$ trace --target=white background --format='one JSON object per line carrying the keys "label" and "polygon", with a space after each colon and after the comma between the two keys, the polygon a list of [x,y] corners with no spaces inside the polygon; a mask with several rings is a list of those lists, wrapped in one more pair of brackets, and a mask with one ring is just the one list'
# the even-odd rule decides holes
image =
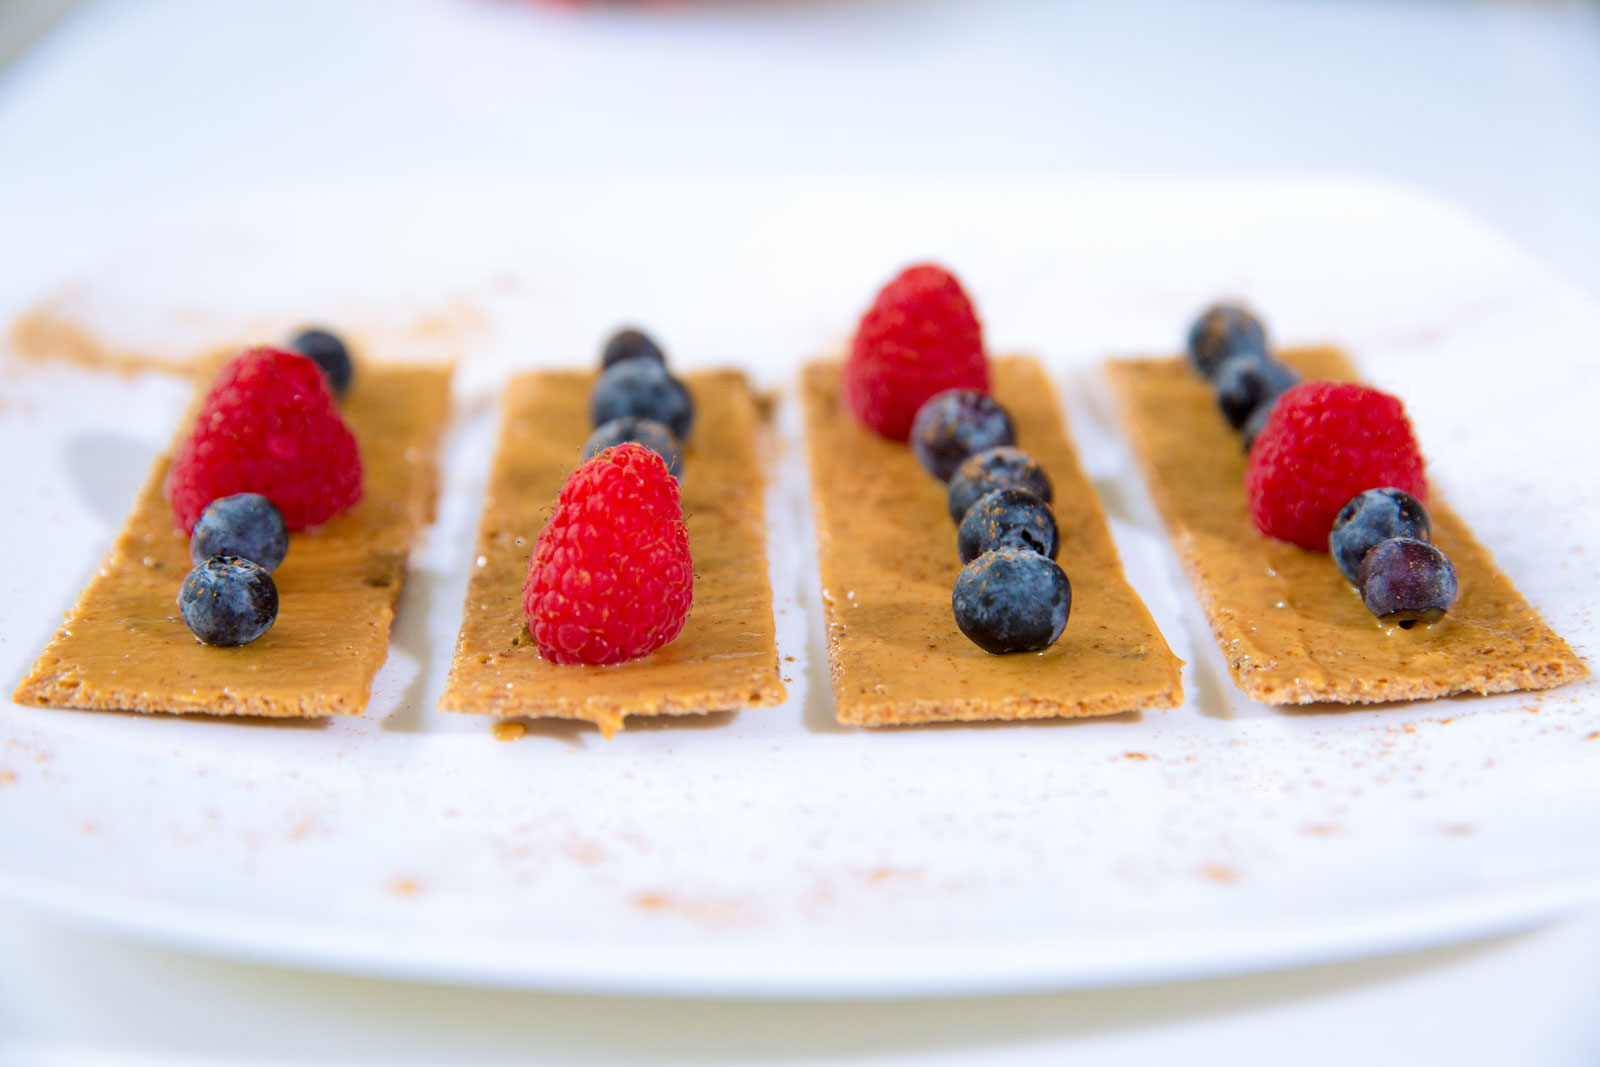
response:
{"label": "white background", "polygon": [[[0,243],[42,250],[26,261],[0,256],[5,278],[50,280],[85,239],[224,187],[257,183],[599,166],[1135,171],[1157,173],[1345,170],[1404,179],[1477,212],[1596,295],[1600,283],[1600,14],[1593,5],[1285,2],[1061,4],[919,2],[686,4],[580,14],[504,0],[215,3],[91,2],[0,74]],[[484,993],[321,977],[220,963],[125,944],[6,909],[0,917],[0,1058],[93,1063],[123,1052],[161,1062],[226,1062],[316,1055],[343,1060],[774,1062],[1056,1062],[1068,1048],[1107,1062],[1333,1062],[1592,1063],[1600,1061],[1600,914],[1488,944],[1283,975],[1138,990],[934,1004],[746,1006]]]}

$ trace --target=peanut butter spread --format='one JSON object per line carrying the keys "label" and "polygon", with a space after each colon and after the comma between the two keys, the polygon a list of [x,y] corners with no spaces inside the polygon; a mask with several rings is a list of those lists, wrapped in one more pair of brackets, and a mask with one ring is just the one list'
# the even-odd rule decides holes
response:
{"label": "peanut butter spread", "polygon": [[693,602],[684,630],[673,642],[647,656],[610,666],[561,665],[543,659],[526,631],[521,601],[526,571],[538,535],[589,434],[589,395],[595,376],[590,372],[534,372],[512,379],[502,396],[502,428],[490,478],[455,656],[440,707],[445,710],[507,716],[546,716],[590,721],[611,737],[627,715],[695,714],[776,705],[782,701],[766,555],[761,473],[756,450],[757,414],[745,376],[732,370],[692,373],[684,379],[696,405],[696,421],[683,453],[682,495],[695,574]]}
{"label": "peanut butter spread", "polygon": [[181,363],[109,347],[84,327],[43,305],[23,314],[13,322],[8,338],[11,349],[23,359],[39,362],[54,360],[76,365],[85,369],[107,371],[127,375],[148,371],[184,372],[216,364],[222,353],[206,353],[191,364]]}
{"label": "peanut butter spread", "polygon": [[906,445],[887,440],[859,424],[839,403],[836,363],[813,363],[803,371],[803,389],[827,638],[837,717],[843,723],[875,726],[947,721],[1089,716],[1177,706],[1181,701],[1180,661],[1172,654],[1145,606],[1126,581],[1098,499],[1069,444],[1055,392],[1036,361],[1013,356],[992,361],[993,394],[1014,417],[1019,446],[1039,460],[1053,481],[1062,565],[1073,587],[1070,618],[1059,641],[1041,653],[990,655],[959,633],[952,614],[952,589],[962,567],[942,485],[924,471]]}
{"label": "peanut butter spread", "polygon": [[362,713],[373,677],[386,657],[389,631],[414,536],[432,518],[436,494],[436,446],[449,411],[449,368],[362,365],[340,410],[360,444],[365,493],[355,508],[318,528],[291,534],[288,556],[274,573],[281,607],[274,627],[256,641],[234,649],[203,646],[184,625],[176,605],[177,592],[191,565],[186,536],[177,528],[162,489],[171,451],[157,460],[109,554],[67,618],[13,695],[18,702],[71,708],[282,717],[310,717]]}
{"label": "peanut butter spread", "polygon": [[[1117,360],[1107,366],[1126,427],[1153,494],[1237,685],[1251,698],[1274,704],[1329,702],[1358,703],[1549,688],[1587,676],[1587,667],[1539,617],[1456,514],[1430,492],[1433,540],[1458,569],[1460,596],[1447,615],[1436,624],[1405,629],[1378,622],[1329,556],[1261,535],[1249,515],[1244,485],[1247,462],[1238,437],[1220,415],[1207,383],[1181,359]],[[1356,380],[1355,368],[1343,353],[1333,348],[1307,348],[1279,353],[1308,379]]]}

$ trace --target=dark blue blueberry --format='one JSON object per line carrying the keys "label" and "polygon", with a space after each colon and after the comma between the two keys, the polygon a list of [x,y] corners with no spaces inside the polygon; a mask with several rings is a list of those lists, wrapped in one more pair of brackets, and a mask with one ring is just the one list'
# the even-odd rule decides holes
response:
{"label": "dark blue blueberry", "polygon": [[986,552],[1003,547],[1026,549],[1054,559],[1058,555],[1059,539],[1058,529],[1051,508],[1028,490],[1013,487],[993,491],[980,498],[965,514],[958,531],[958,550],[964,565]]}
{"label": "dark blue blueberry", "polygon": [[253,642],[273,626],[278,612],[279,601],[276,585],[268,572],[249,560],[228,556],[211,557],[196,566],[185,579],[178,596],[178,605],[185,623],[198,639],[208,645],[231,647]]}
{"label": "dark blue blueberry", "polygon": [[681,382],[669,374],[663,364],[650,359],[633,359],[616,364],[602,373],[591,395],[591,422],[596,428],[614,419],[629,416],[647,418],[666,425],[680,441],[687,441],[694,417],[693,401]]}
{"label": "dark blue blueberry", "polygon": [[1207,308],[1193,323],[1188,338],[1188,354],[1195,367],[1207,378],[1213,378],[1223,362],[1230,356],[1250,352],[1265,355],[1268,350],[1264,327],[1252,312],[1238,304],[1220,303]]}
{"label": "dark blue blueberry", "polygon": [[949,389],[934,395],[919,408],[914,419],[910,440],[912,451],[926,470],[941,482],[947,482],[960,464],[969,456],[993,447],[1016,443],[1014,424],[1007,410],[986,393],[970,389]]}
{"label": "dark blue blueberry", "polygon": [[1397,488],[1387,487],[1367,490],[1354,497],[1343,506],[1335,518],[1329,537],[1329,551],[1344,576],[1353,583],[1360,583],[1360,564],[1367,553],[1380,542],[1393,538],[1407,538],[1427,542],[1431,535],[1431,521],[1426,508],[1410,494]]}
{"label": "dark blue blueberry", "polygon": [[607,369],[618,363],[636,359],[647,359],[665,365],[665,354],[658,344],[641,330],[630,327],[620,330],[611,336],[604,347],[602,358],[602,368]]}
{"label": "dark blue blueberry", "polygon": [[1299,382],[1299,375],[1293,368],[1264,354],[1247,352],[1228,357],[1217,370],[1214,383],[1218,405],[1230,425],[1237,430],[1242,428],[1250,416],[1259,406],[1272,400]]}
{"label": "dark blue blueberry", "polygon": [[1276,405],[1278,397],[1273,396],[1258,404],[1244,422],[1241,428],[1243,449],[1248,454]]}
{"label": "dark blue blueberry", "polygon": [[952,604],[956,622],[962,633],[985,651],[995,654],[1041,650],[1056,642],[1067,623],[1071,602],[1071,585],[1066,575],[1054,561],[1031,550],[1008,547],[982,554],[963,568],[953,590]]}
{"label": "dark blue blueberry", "polygon": [[596,429],[584,446],[582,460],[588,460],[603,450],[627,442],[636,442],[656,452],[666,463],[671,474],[680,480],[682,476],[682,455],[677,439],[665,425],[652,419],[624,416],[605,423]]}
{"label": "dark blue blueberry", "polygon": [[214,500],[202,513],[191,533],[190,544],[191,559],[197,565],[214,556],[232,556],[250,560],[269,572],[276,569],[288,552],[288,531],[279,509],[265,497],[255,493],[240,493]]}
{"label": "dark blue blueberry", "polygon": [[336,397],[342,398],[348,391],[353,375],[353,365],[345,343],[335,333],[319,328],[310,328],[300,332],[290,342],[290,347],[313,360],[322,371]]}
{"label": "dark blue blueberry", "polygon": [[988,493],[998,489],[1015,487],[1027,490],[1046,503],[1053,501],[1053,487],[1044,469],[1034,458],[1014,446],[998,446],[973,455],[963,461],[949,481],[947,495],[947,506],[952,519],[959,524],[970,507]]}
{"label": "dark blue blueberry", "polygon": [[1451,561],[1435,546],[1417,539],[1398,537],[1381,542],[1366,553],[1360,568],[1359,587],[1366,607],[1382,621],[1408,628],[1416,622],[1431,623],[1442,617],[1455,602],[1458,591],[1457,574]]}

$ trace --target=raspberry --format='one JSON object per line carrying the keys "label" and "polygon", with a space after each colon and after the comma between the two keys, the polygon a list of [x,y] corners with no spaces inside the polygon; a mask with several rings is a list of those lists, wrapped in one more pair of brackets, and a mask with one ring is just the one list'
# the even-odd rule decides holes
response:
{"label": "raspberry", "polygon": [[165,481],[166,495],[179,525],[188,534],[211,501],[238,493],[257,493],[268,498],[279,510],[288,529],[296,530],[320,524],[352,507],[362,496],[362,471],[356,441],[338,413],[324,376],[312,360],[297,353],[262,346],[239,353],[221,372],[204,401],[190,433],[179,446]]}
{"label": "raspberry", "polygon": [[841,373],[841,392],[846,407],[865,424],[891,440],[907,441],[917,409],[932,395],[950,388],[966,388],[988,393],[989,379],[980,326],[968,297],[952,274],[937,266],[924,264],[907,268],[883,288],[861,320]]}
{"label": "raspberry", "polygon": [[543,656],[560,664],[609,664],[646,655],[674,640],[683,628],[693,595],[693,571],[677,483],[659,455],[638,443],[627,443],[606,449],[574,470],[560,490],[554,514],[539,535],[524,582],[523,605],[528,627]]}
{"label": "raspberry", "polygon": [[1317,551],[1327,551],[1332,524],[1345,502],[1368,489],[1392,486],[1426,502],[1426,483],[1423,459],[1400,400],[1360,384],[1327,382],[1303,383],[1281,394],[1252,446],[1245,484],[1252,516],[1260,532]]}

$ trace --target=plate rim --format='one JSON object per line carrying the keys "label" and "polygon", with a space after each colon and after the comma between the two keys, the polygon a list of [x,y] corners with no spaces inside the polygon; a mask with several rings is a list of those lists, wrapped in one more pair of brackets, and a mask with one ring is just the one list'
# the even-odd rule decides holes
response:
{"label": "plate rim", "polygon": [[[462,951],[421,957],[384,943],[381,924],[350,938],[329,938],[336,920],[310,921],[279,914],[262,924],[240,923],[240,911],[201,912],[170,902],[138,911],[114,906],[115,896],[88,887],[0,871],[0,896],[43,914],[72,918],[120,936],[217,957],[375,977],[533,990],[757,1000],[974,996],[1120,986],[1251,973],[1381,956],[1502,935],[1556,919],[1600,897],[1600,870],[1533,885],[1481,890],[1421,905],[1363,912],[1361,917],[1257,927],[1244,923],[1212,927],[1239,941],[1221,955],[1195,941],[1166,951],[1142,951],[1121,962],[1063,952],[1070,947],[1049,941],[977,966],[966,942],[932,955],[922,968],[900,962],[897,975],[872,968],[874,952],[838,953],[839,970],[780,975],[740,968],[740,954],[712,947],[696,953],[696,969],[685,977],[683,957],[666,948],[585,949],[596,961],[570,957],[535,966],[517,965],[491,953],[473,958],[474,939],[461,940]],[[1387,180],[1329,174],[1299,178],[1273,175],[1210,179],[1208,186],[1265,187],[1322,193],[1335,188],[1409,201],[1454,214],[1453,222],[1495,240],[1497,253],[1539,269],[1545,282],[1585,295],[1478,220],[1426,194]],[[571,187],[588,171],[545,175],[441,176],[375,183],[392,195],[487,185]],[[1098,187],[1107,176],[994,173],[965,173],[928,182],[929,188],[950,195],[1008,180],[1027,187],[1068,182]],[[265,190],[276,199],[321,192],[341,196],[373,182],[238,189],[186,206],[177,217],[196,217],[220,204],[245,203]],[[774,175],[719,171],[719,182],[737,185],[760,183]],[[826,172],[832,181],[886,181],[883,172]],[[1186,189],[1193,184],[1178,178],[1143,176],[1140,187]],[[641,180],[637,173],[606,169],[608,180],[632,183]],[[152,233],[169,217],[141,223],[138,234]],[[697,171],[668,171],[681,180],[694,181]],[[1114,936],[1101,946],[1129,945],[1128,939]]]}

